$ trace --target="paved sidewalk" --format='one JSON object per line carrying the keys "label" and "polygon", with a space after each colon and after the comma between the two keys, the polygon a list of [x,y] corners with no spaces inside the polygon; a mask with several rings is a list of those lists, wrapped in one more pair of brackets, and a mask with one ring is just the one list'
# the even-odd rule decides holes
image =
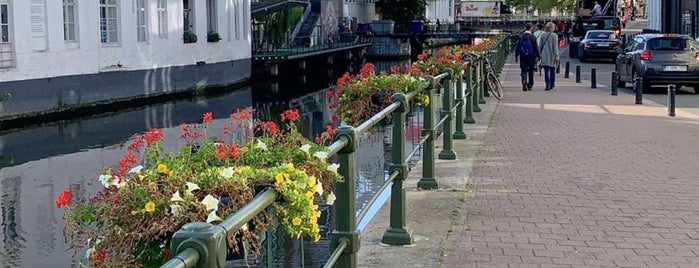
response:
{"label": "paved sidewalk", "polygon": [[459,160],[437,162],[437,176],[443,186],[438,191],[415,191],[415,183],[421,175],[417,166],[406,183],[408,190],[408,226],[415,231],[416,244],[408,247],[389,247],[380,244],[381,235],[388,225],[388,205],[383,208],[363,234],[359,259],[362,267],[699,267],[699,138],[699,119],[679,109],[675,118],[667,116],[666,108],[644,99],[644,105],[634,105],[632,95],[609,96],[608,87],[595,90],[559,75],[556,89],[549,92],[543,91],[543,77],[538,78],[533,92],[520,91],[518,68],[510,59],[502,76],[506,88],[504,100],[498,102],[490,97],[478,116],[476,125],[465,125],[469,139],[454,142]]}

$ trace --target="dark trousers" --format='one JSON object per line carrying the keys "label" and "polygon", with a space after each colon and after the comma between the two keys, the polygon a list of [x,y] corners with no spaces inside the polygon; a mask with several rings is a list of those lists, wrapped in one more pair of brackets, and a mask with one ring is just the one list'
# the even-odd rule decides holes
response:
{"label": "dark trousers", "polygon": [[529,89],[533,87],[534,83],[534,75],[535,63],[535,59],[531,57],[522,56],[520,57],[520,61],[521,77],[522,85],[527,87]]}

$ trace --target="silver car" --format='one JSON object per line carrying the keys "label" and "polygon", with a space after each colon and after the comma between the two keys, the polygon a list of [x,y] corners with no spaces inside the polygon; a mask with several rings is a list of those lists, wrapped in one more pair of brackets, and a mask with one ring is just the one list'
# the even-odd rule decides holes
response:
{"label": "silver car", "polygon": [[624,87],[626,82],[633,83],[636,77],[642,78],[642,88],[644,92],[649,90],[652,85],[661,85],[674,84],[678,86],[693,86],[695,93],[699,93],[699,46],[696,41],[687,35],[673,34],[642,34],[634,37],[633,41],[624,49],[620,51],[616,63],[616,70],[619,74],[618,87]]}

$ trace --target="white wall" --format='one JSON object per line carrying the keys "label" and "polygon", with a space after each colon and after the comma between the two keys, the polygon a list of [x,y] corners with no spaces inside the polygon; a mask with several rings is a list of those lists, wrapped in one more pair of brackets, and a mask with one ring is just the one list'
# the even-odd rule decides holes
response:
{"label": "white wall", "polygon": [[446,26],[445,23],[450,23],[454,22],[454,0],[429,0],[427,1],[425,17],[432,23],[436,23],[437,19],[439,19],[443,30],[446,30]]}
{"label": "white wall", "polygon": [[[210,44],[206,41],[207,23],[205,0],[195,0],[195,25],[198,42],[184,45],[182,38],[183,24],[183,0],[167,0],[168,32],[167,38],[158,37],[157,18],[157,0],[147,0],[147,43],[139,43],[136,39],[136,2],[132,0],[119,0],[119,44],[113,45],[100,43],[99,18],[99,0],[77,0],[77,46],[72,47],[63,40],[63,24],[62,1],[46,0],[47,49],[36,52],[37,40],[30,35],[30,0],[12,0],[13,20],[16,60],[16,68],[0,69],[0,81],[9,81],[113,71],[143,70],[159,67],[193,65],[198,61],[209,63],[223,62],[251,57],[250,38],[250,0],[217,0],[218,31],[223,40]],[[239,36],[228,36],[236,31],[231,27],[238,27]],[[122,68],[114,68],[119,63]]]}
{"label": "white wall", "polygon": [[375,8],[375,0],[345,0],[343,9],[344,17],[352,17],[357,18],[357,23],[371,23],[372,20],[378,19],[376,15]]}

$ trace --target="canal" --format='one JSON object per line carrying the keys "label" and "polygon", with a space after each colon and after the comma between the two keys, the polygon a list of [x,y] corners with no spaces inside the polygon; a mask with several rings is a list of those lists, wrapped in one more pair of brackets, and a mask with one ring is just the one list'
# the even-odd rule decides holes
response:
{"label": "canal", "polygon": [[[308,138],[323,131],[332,114],[325,97],[330,83],[351,67],[354,71],[359,69],[356,63],[335,61],[331,66],[322,59],[309,60],[306,71],[295,68],[293,63],[281,68],[279,78],[258,77],[249,86],[232,89],[223,94],[192,99],[178,100],[104,114],[6,131],[0,134],[0,223],[2,239],[0,243],[0,266],[6,267],[77,267],[85,252],[81,251],[74,255],[63,235],[63,210],[54,208],[54,200],[59,192],[75,185],[94,192],[102,186],[95,182],[104,168],[116,165],[134,136],[151,128],[163,128],[167,147],[174,150],[185,143],[179,139],[181,123],[201,122],[202,114],[209,111],[213,112],[214,122],[223,125],[235,109],[254,108],[258,117],[276,116],[287,108],[299,108],[302,115],[302,131]],[[357,193],[358,207],[362,207],[385,181],[390,137],[385,129],[379,129],[362,137],[362,145],[358,152]],[[323,207],[323,237],[318,244],[276,237],[275,266],[300,266],[317,267],[327,259],[330,248],[328,234],[332,217],[330,207]],[[408,139],[414,143],[419,142],[421,123],[413,116],[408,127]]]}

